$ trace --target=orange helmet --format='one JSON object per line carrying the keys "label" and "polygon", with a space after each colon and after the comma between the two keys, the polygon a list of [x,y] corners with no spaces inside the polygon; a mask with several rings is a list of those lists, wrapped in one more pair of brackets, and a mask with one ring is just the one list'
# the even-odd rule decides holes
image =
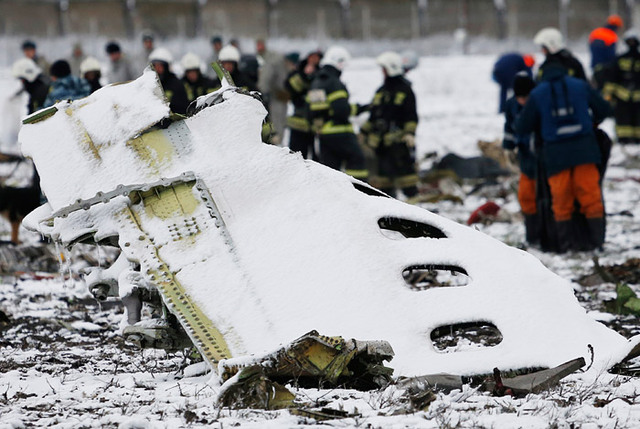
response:
{"label": "orange helmet", "polygon": [[523,59],[526,66],[529,68],[533,67],[534,63],[535,65],[535,61],[534,56],[526,54],[528,55],[523,55]]}
{"label": "orange helmet", "polygon": [[622,18],[618,15],[610,15],[607,19],[607,25],[609,25],[614,26],[619,28],[623,26],[623,22]]}

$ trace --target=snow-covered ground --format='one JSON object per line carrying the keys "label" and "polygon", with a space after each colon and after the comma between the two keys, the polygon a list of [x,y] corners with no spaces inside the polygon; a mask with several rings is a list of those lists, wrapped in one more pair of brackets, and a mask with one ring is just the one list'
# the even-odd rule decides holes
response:
{"label": "snow-covered ground", "polygon": [[[120,318],[119,307],[100,309],[89,297],[81,280],[57,278],[43,280],[6,278],[0,286],[0,307],[13,319],[4,328],[0,321],[0,427],[113,427],[134,428],[211,427],[282,428],[323,426],[388,428],[439,427],[612,427],[636,427],[640,425],[639,379],[602,373],[595,382],[578,374],[568,377],[556,389],[519,399],[495,397],[471,387],[448,394],[439,394],[428,410],[405,415],[395,413],[400,404],[394,387],[380,392],[362,392],[340,389],[300,389],[295,392],[307,403],[360,414],[353,418],[321,422],[287,412],[231,411],[214,407],[215,388],[207,383],[207,378],[180,372],[186,357],[156,351],[139,352],[122,342],[115,333]],[[418,99],[420,122],[417,138],[419,156],[435,150],[441,156],[451,151],[464,156],[478,155],[477,141],[500,138],[503,118],[497,113],[498,88],[489,78],[495,55],[452,56],[422,57],[419,68],[409,73]],[[640,257],[640,214],[639,149],[615,146],[604,188],[609,223],[606,249],[600,256],[601,265],[621,263],[632,257]],[[514,192],[504,196],[491,187],[467,197],[461,205],[446,201],[424,207],[463,224],[473,210],[491,198],[506,210],[517,214],[518,206]],[[589,287],[575,284],[576,296],[595,318],[613,323],[628,335],[638,333],[635,318],[603,315],[602,301],[615,295],[613,283]],[[343,75],[354,101],[368,103],[383,77],[371,58],[356,58]],[[592,270],[591,254],[560,256],[529,250],[553,271],[572,281]],[[522,240],[523,226],[517,222],[476,226],[481,231],[515,246]],[[15,86],[6,69],[0,71],[0,101],[3,107]],[[12,139],[10,125],[3,125],[2,139]],[[27,241],[35,242],[38,238],[22,232]],[[4,124],[11,118],[4,106]],[[12,142],[3,140],[3,148],[9,148]],[[612,130],[609,121],[604,128]]]}

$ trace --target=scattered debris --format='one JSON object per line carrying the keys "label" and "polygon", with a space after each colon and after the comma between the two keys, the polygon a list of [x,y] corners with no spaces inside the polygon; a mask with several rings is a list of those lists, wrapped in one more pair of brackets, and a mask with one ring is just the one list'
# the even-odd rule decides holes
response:
{"label": "scattered debris", "polygon": [[551,387],[556,384],[563,378],[577,371],[586,365],[584,358],[582,357],[569,361],[556,367],[509,378],[502,378],[500,370],[495,367],[493,377],[484,383],[484,389],[491,392],[497,396],[509,395],[514,396],[523,396],[530,393],[538,393]]}
{"label": "scattered debris", "polygon": [[613,283],[640,284],[640,258],[631,258],[621,264],[616,264],[608,266],[601,266],[597,257],[593,257],[594,267],[594,272],[581,277],[576,281],[583,286],[592,286],[601,284],[606,282]]}

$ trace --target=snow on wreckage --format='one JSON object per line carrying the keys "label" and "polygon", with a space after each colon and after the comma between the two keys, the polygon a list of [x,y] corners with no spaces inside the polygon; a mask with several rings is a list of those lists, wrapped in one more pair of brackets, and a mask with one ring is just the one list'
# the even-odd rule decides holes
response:
{"label": "snow on wreckage", "polygon": [[[505,245],[477,231],[390,198],[366,184],[283,149],[260,143],[261,123],[266,113],[260,101],[226,82],[220,90],[197,100],[194,112],[186,118],[171,116],[154,71],[148,70],[132,83],[105,87],[85,99],[59,103],[26,119],[19,136],[24,154],[35,161],[48,202],[26,218],[25,225],[69,246],[82,241],[119,245],[123,254],[109,272],[93,272],[93,294],[121,296],[128,310],[128,326],[123,333],[141,344],[167,348],[184,346],[165,333],[183,330],[211,367],[225,380],[242,367],[261,360],[266,362],[295,350],[308,354],[293,364],[310,373],[320,368],[328,380],[347,374],[349,361],[359,354],[370,354],[372,361],[393,358],[394,375],[409,376],[438,373],[469,375],[491,373],[493,369],[550,368],[581,356],[591,363],[588,370],[598,374],[634,353],[639,338],[628,340],[589,317],[573,295],[570,283],[549,271],[533,256]],[[489,346],[447,353],[434,346],[433,337],[441,329],[475,323],[495,328],[499,339]],[[414,281],[421,273],[441,270],[468,277],[450,285]],[[345,341],[338,337],[304,336],[277,352],[269,352],[311,330],[361,339],[382,339],[386,341]],[[140,321],[140,300],[149,301],[164,310],[162,318]],[[323,358],[308,356],[313,347],[323,349]]]}

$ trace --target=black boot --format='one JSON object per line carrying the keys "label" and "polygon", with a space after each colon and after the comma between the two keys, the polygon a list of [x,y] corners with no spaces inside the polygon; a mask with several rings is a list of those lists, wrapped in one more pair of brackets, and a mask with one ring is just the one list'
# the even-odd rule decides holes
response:
{"label": "black boot", "polygon": [[603,243],[604,245],[606,224],[604,218],[588,218],[587,220],[589,231],[589,237],[591,243],[595,249],[602,249]]}
{"label": "black boot", "polygon": [[558,247],[557,252],[561,254],[574,249],[573,225],[571,219],[566,221],[555,221],[556,228]]}
{"label": "black boot", "polygon": [[525,238],[526,242],[530,245],[536,245],[540,243],[540,217],[536,214],[529,215],[525,214],[524,216],[525,232]]}

